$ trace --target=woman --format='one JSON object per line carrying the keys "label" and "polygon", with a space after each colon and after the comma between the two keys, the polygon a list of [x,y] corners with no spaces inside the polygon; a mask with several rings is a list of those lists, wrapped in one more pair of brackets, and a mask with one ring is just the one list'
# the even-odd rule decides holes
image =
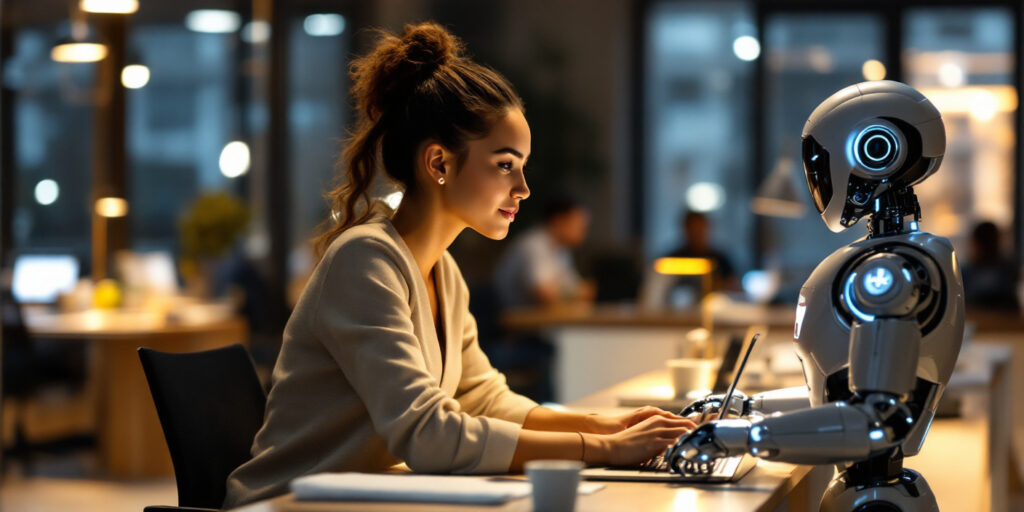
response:
{"label": "woman", "polygon": [[[501,473],[520,470],[527,460],[538,458],[580,459],[593,464],[630,464],[647,460],[694,427],[693,422],[650,407],[617,417],[555,412],[510,391],[478,346],[475,322],[468,311],[468,291],[458,268],[446,249],[465,227],[495,240],[505,237],[522,200],[530,196],[522,170],[530,154],[530,133],[520,100],[503,76],[462,56],[460,43],[437,24],[407,26],[401,38],[384,34],[373,51],[352,63],[353,92],[361,119],[342,157],[347,182],[330,194],[339,220],[316,243],[322,256],[287,325],[270,392],[264,424],[253,443],[252,458],[229,476],[225,508],[287,492],[288,481],[304,474],[328,471],[380,471],[403,461],[416,472]],[[391,218],[378,212],[368,195],[379,168],[405,189],[401,205]]]}

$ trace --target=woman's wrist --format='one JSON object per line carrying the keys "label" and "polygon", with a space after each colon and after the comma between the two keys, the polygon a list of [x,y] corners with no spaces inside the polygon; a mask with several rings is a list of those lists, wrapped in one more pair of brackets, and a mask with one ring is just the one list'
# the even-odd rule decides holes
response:
{"label": "woman's wrist", "polygon": [[608,455],[608,447],[607,436],[601,434],[587,433],[580,433],[582,444],[583,463],[590,465],[607,465]]}

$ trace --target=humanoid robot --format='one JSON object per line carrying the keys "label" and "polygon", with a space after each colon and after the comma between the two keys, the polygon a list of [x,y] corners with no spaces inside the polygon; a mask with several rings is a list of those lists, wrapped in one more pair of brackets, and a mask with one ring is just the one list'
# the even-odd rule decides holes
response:
{"label": "humanoid robot", "polygon": [[[668,449],[666,460],[678,472],[690,461],[698,462],[746,453],[766,459],[801,464],[836,464],[838,471],[821,500],[821,511],[862,512],[939,510],[934,496],[922,475],[902,465],[903,458],[919,452],[958,355],[963,337],[964,308],[961,273],[952,247],[946,239],[919,230],[920,208],[912,187],[937,171],[945,149],[944,126],[939,112],[921,93],[904,84],[892,81],[870,81],[843,88],[819,105],[806,122],[802,136],[802,157],[807,183],[818,211],[830,231],[840,232],[867,216],[868,236],[831,254],[819,264],[801,288],[793,338],[806,380],[810,408],[783,411],[791,401],[772,399],[772,391],[760,396],[735,398],[726,405],[740,416],[706,423]],[[720,396],[692,403],[685,412],[722,406]]]}

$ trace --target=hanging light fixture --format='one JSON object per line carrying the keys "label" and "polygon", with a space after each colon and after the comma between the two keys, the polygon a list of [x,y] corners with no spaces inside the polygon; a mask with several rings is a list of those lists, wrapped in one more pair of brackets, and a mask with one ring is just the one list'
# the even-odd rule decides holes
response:
{"label": "hanging light fixture", "polygon": [[803,216],[805,208],[793,179],[792,169],[794,165],[794,159],[786,152],[782,152],[772,172],[757,190],[751,202],[751,210],[757,214],[767,216],[798,218]]}
{"label": "hanging light fixture", "polygon": [[131,14],[138,10],[138,0],[80,0],[79,7],[84,12],[112,14]]}
{"label": "hanging light fixture", "polygon": [[90,37],[88,27],[84,20],[73,11],[71,23],[71,37],[58,39],[57,44],[51,49],[51,59],[57,62],[74,63],[82,63],[97,62],[104,59],[108,52],[108,48],[103,44]]}

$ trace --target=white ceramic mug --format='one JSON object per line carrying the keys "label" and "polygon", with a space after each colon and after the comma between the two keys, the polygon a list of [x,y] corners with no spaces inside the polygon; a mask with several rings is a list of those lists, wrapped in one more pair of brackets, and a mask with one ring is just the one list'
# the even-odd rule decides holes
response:
{"label": "white ceramic mug", "polygon": [[684,358],[680,359],[671,359],[667,361],[676,398],[685,396],[689,392],[698,390],[710,392],[714,382],[717,366],[715,360],[692,358]]}
{"label": "white ceramic mug", "polygon": [[572,460],[533,460],[525,463],[525,472],[532,486],[532,498],[535,512],[569,512],[574,509],[576,497],[580,480],[580,472],[584,466],[583,462]]}

